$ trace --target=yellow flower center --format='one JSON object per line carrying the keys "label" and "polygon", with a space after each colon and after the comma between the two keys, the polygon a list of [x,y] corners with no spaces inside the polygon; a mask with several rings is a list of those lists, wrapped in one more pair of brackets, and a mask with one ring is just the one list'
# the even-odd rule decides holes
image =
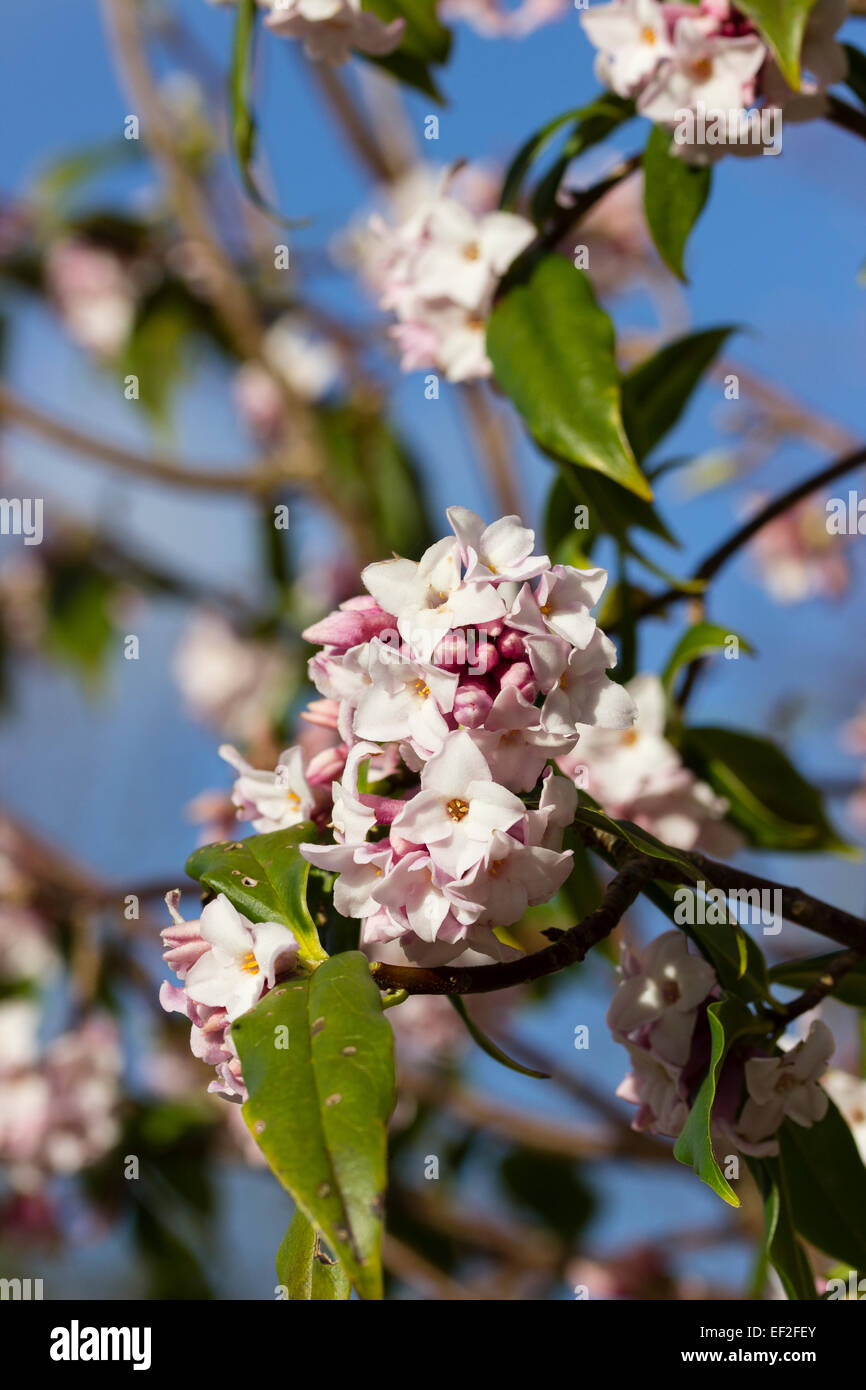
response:
{"label": "yellow flower center", "polygon": [[430,695],[430,688],[422,678],[418,678],[414,684],[414,689],[420,698],[425,699]]}
{"label": "yellow flower center", "polygon": [[654,30],[651,27],[647,26],[641,30],[641,38],[642,42],[651,46],[657,42],[657,36]]}
{"label": "yellow flower center", "polygon": [[241,965],[241,969],[246,973],[253,975],[259,974],[259,966],[253,951],[249,951],[242,960]]}
{"label": "yellow flower center", "polygon": [[629,746],[633,745],[639,740],[639,734],[638,730],[634,728],[630,728],[623,733],[621,740],[622,744]]}
{"label": "yellow flower center", "polygon": [[695,61],[691,66],[691,71],[695,80],[699,82],[704,82],[709,80],[713,73],[713,64],[711,58],[707,57],[703,57]]}
{"label": "yellow flower center", "polygon": [[463,249],[463,257],[469,261],[477,261],[481,256],[480,248],[477,242],[470,242],[465,245]]}
{"label": "yellow flower center", "polygon": [[462,821],[469,811],[469,802],[462,798],[457,797],[451,799],[447,804],[446,810],[448,815],[453,821],[458,822]]}

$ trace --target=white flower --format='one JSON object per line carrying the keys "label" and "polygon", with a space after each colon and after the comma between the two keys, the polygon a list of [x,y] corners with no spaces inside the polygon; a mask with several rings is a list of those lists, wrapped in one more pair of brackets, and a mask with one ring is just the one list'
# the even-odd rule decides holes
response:
{"label": "white flower", "polygon": [[471,920],[482,926],[494,927],[509,925],[520,920],[528,906],[546,902],[564,883],[574,865],[572,851],[561,853],[535,845],[528,845],[501,831],[494,831],[489,840],[482,860],[451,887],[453,897],[469,909]]}
{"label": "white flower", "polygon": [[466,731],[458,730],[449,734],[441,750],[424,765],[421,774],[421,789],[406,805],[393,822],[392,835],[418,846],[428,846],[433,862],[457,878],[483,858],[495,830],[507,830],[526,818],[526,809],[518,797],[493,781],[489,766],[474,740]]}
{"label": "white flower", "polygon": [[521,590],[509,619],[512,625],[529,633],[543,635],[549,631],[570,644],[582,648],[588,645],[596,631],[596,621],[589,610],[599,602],[607,582],[607,571],[601,568],[581,570],[556,564],[548,572],[543,574],[535,593],[527,585]]}
{"label": "white flower", "polygon": [[519,517],[514,515],[501,518],[488,526],[472,511],[464,507],[451,507],[447,509],[448,519],[460,544],[463,561],[466,566],[465,581],[471,582],[527,581],[540,575],[549,568],[549,558],[532,554],[535,536],[533,531],[522,526]]}
{"label": "white flower", "polygon": [[613,682],[606,676],[606,670],[616,664],[617,656],[612,642],[597,628],[585,649],[573,648],[569,651],[565,667],[543,704],[541,712],[541,721],[544,728],[552,734],[574,737],[580,724],[600,724],[612,729],[627,729],[633,724],[635,716],[634,703],[624,687]]}
{"label": "white flower", "polygon": [[[613,1033],[627,1037],[653,1024],[649,1047],[654,1055],[673,1065],[683,1065],[688,1058],[698,1005],[705,1000],[717,982],[714,970],[701,956],[689,954],[687,938],[680,931],[669,931],[654,939],[647,948],[640,961],[633,961],[638,973],[630,973],[622,981],[608,1009],[607,1022]],[[631,957],[624,963],[629,971]]]}
{"label": "white flower", "polygon": [[418,563],[402,558],[369,564],[361,574],[365,586],[383,610],[396,615],[399,634],[411,645],[420,637],[433,646],[454,627],[485,623],[501,617],[505,610],[504,602],[491,585],[467,585],[462,582],[458,541],[444,538],[428,549]]}
{"label": "white flower", "polygon": [[626,687],[638,713],[634,727],[618,732],[597,726],[582,728],[576,750],[558,764],[593,796],[611,817],[634,821],[667,844],[689,851],[699,846],[710,853],[728,854],[735,851],[740,842],[736,832],[722,821],[728,804],[683,766],[678,753],[665,738],[666,707],[663,687],[657,676],[648,674],[635,677]]}
{"label": "white flower", "polygon": [[835,1048],[833,1035],[823,1022],[817,1021],[812,1024],[808,1037],[780,1057],[752,1058],[745,1063],[745,1078],[749,1096],[736,1126],[748,1142],[760,1141],[775,1133],[786,1117],[807,1128],[824,1118],[828,1107],[827,1095],[818,1083]]}
{"label": "white flower", "polygon": [[643,1048],[630,1044],[626,1044],[631,1060],[632,1070],[615,1091],[618,1097],[638,1105],[638,1112],[632,1124],[633,1129],[674,1137],[679,1136],[688,1117],[688,1105],[681,1092],[679,1081],[679,1071]]}
{"label": "white flower", "polygon": [[396,19],[386,24],[374,14],[361,9],[360,0],[267,0],[272,8],[264,23],[278,36],[303,40],[305,53],[313,60],[341,64],[347,61],[353,49],[368,54],[380,56],[393,52],[399,45],[405,28],[405,19]]}
{"label": "white flower", "polygon": [[224,744],[219,749],[220,756],[240,773],[234,784],[232,800],[244,819],[251,819],[253,828],[258,833],[266,833],[290,827],[311,818],[316,805],[316,794],[307,782],[304,774],[303,757],[299,747],[291,747],[281,754],[274,772],[257,769],[247,762],[233,746]]}
{"label": "white flower", "polygon": [[479,218],[457,200],[443,196],[430,203],[423,213],[424,238],[415,256],[411,284],[416,297],[431,300],[447,298],[468,309],[479,308],[486,301],[492,281],[501,277],[517,257],[532,241],[536,231],[526,219],[508,212],[491,212]]}
{"label": "white flower", "polygon": [[184,983],[185,993],[195,1002],[213,1007],[224,1008],[232,1021],[251,1008],[261,996],[266,984],[273,987],[278,966],[285,970],[292,968],[297,956],[298,947],[293,933],[285,925],[274,922],[253,923],[239,913],[223,893],[203,908],[200,920],[200,934],[212,948],[199,958],[187,973]]}
{"label": "white flower", "polygon": [[663,8],[654,0],[614,0],[614,3],[592,7],[580,16],[582,26],[590,41],[599,51],[596,66],[596,76],[622,97],[632,96],[642,83],[674,49],[668,39]]}
{"label": "white flower", "polygon": [[448,731],[444,715],[452,710],[458,677],[429,663],[407,660],[375,638],[367,646],[365,665],[371,682],[361,695],[355,712],[353,728],[356,737],[384,741],[412,739],[425,750],[437,750]]}
{"label": "white flower", "polygon": [[649,80],[637,100],[640,113],[662,124],[674,124],[683,109],[695,109],[700,102],[707,110],[726,112],[751,106],[754,100],[754,81],[767,56],[767,49],[758,36],[731,37],[717,36],[712,32],[717,22],[711,15],[695,19],[679,18],[674,31],[674,53]]}

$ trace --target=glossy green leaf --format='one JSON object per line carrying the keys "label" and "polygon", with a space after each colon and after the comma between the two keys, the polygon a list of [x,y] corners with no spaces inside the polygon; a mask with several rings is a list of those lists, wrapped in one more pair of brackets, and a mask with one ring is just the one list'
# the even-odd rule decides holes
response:
{"label": "glossy green leaf", "polygon": [[667,127],[653,126],[643,158],[644,184],[644,209],[650,233],[662,259],[673,273],[685,281],[683,258],[688,238],[708,198],[711,184],[710,166],[696,166],[671,153],[672,133]]}
{"label": "glossy green leaf", "polygon": [[383,551],[411,555],[421,554],[434,540],[421,470],[402,439],[379,414],[351,406],[322,407],[317,416],[334,481],[349,502],[370,517]]}
{"label": "glossy green leaf", "polygon": [[749,1157],[748,1162],[762,1197],[765,1217],[765,1256],[778,1273],[788,1298],[796,1300],[814,1300],[817,1296],[809,1262],[797,1235],[786,1166],[782,1158],[766,1158],[759,1161]]}
{"label": "glossy green leaf", "polygon": [[196,850],[187,860],[186,873],[218,893],[224,893],[241,913],[253,922],[274,921],[289,926],[297,939],[302,957],[314,961],[326,959],[307,907],[306,894],[310,865],[299,853],[299,844],[314,838],[317,831],[311,823],[304,822],[287,829],[262,835],[253,835],[241,840],[214,843]]}
{"label": "glossy green leaf", "polygon": [[780,1153],[786,1172],[794,1223],[798,1232],[808,1241],[827,1254],[846,1263],[855,1270],[866,1270],[866,1171],[850,1129],[831,1100],[823,1121],[806,1128],[786,1119],[779,1133]]}
{"label": "glossy green leaf", "polygon": [[351,1297],[351,1282],[340,1265],[323,1245],[322,1238],[299,1209],[295,1213],[277,1252],[276,1267],[278,1280],[286,1290],[288,1301],[345,1301]]}
{"label": "glossy green leaf", "polygon": [[651,499],[651,489],[639,469],[625,435],[621,415],[619,375],[615,358],[613,324],[597,304],[588,277],[558,256],[543,259],[525,281],[513,285],[494,308],[487,330],[487,345],[499,386],[509,395],[540,445],[561,459],[594,469],[642,498]]}
{"label": "glossy green leaf", "polygon": [[787,83],[795,90],[799,89],[801,80],[800,57],[806,24],[816,0],[738,0],[738,8],[753,21],[772,49]]}
{"label": "glossy green leaf", "polygon": [[559,210],[557,199],[561,183],[571,163],[588,149],[599,143],[635,114],[634,102],[607,91],[579,112],[578,118],[567,136],[560,153],[533,191],[530,204],[532,219],[540,225]]}
{"label": "glossy green leaf", "polygon": [[[801,991],[808,989],[826,974],[844,952],[831,952],[825,954],[779,963],[770,969],[771,982]],[[849,1005],[866,1009],[866,960],[848,971],[839,979],[831,991],[832,995]]]}
{"label": "glossy green leaf", "polygon": [[623,840],[641,853],[675,864],[682,874],[684,882],[693,883],[699,878],[696,869],[682,852],[664,844],[651,834],[633,823],[625,820],[614,820],[596,806],[588,804],[591,800],[585,792],[580,792],[580,803],[575,814],[575,822],[585,824]]}
{"label": "glossy green leaf", "polygon": [[229,132],[231,146],[245,192],[257,208],[279,224],[289,227],[305,226],[303,220],[285,218],[267,202],[256,182],[252,167],[257,148],[258,126],[253,107],[252,79],[259,8],[256,0],[237,0],[235,24],[228,84]]}
{"label": "glossy green leaf", "polygon": [[687,763],[729,801],[729,817],[744,833],[752,844],[759,848],[808,851],[825,850],[847,851],[848,847],[837,835],[827,819],[820,793],[799,774],[785,754],[770,740],[738,731],[714,727],[685,729],[681,738],[681,750]]}
{"label": "glossy green leaf", "polygon": [[517,206],[525,179],[534,162],[558,132],[571,123],[572,127],[562,152],[542,184],[554,191],[569,162],[589,147],[605,138],[615,128],[634,114],[634,103],[608,92],[585,106],[571,109],[549,121],[526,141],[512,161],[505,175],[500,200],[502,210],[512,210]]}
{"label": "glossy green leaf", "polygon": [[471,1037],[484,1053],[508,1069],[536,1079],[549,1079],[549,1074],[523,1065],[511,1058],[489,1038],[484,1033],[471,1017],[461,997],[456,995],[447,995],[446,997],[459,1015]]}
{"label": "glossy green leaf", "polygon": [[278,1179],[285,1186],[308,1221],[322,1234],[362,1298],[380,1298],[382,1221],[387,1174],[386,1125],[394,1103],[393,1035],[363,954],[348,951],[325,961],[308,976],[298,976],[279,985],[234,1024],[232,1030],[250,1099],[243,1105],[246,1122]]}
{"label": "glossy green leaf", "polygon": [[424,93],[441,102],[443,98],[431,71],[431,66],[446,63],[451,47],[451,32],[438,20],[435,0],[362,0],[362,8],[375,14],[387,24],[397,18],[405,19],[406,26],[400,46],[393,52],[382,56],[362,55],[365,59],[388,72],[400,82]]}
{"label": "glossy green leaf", "polygon": [[642,462],[679,420],[709,367],[734,329],[726,326],[687,335],[668,344],[632,370],[624,379],[622,386],[623,415],[628,436],[637,457]]}
{"label": "glossy green leaf", "polygon": [[731,1206],[740,1207],[740,1200],[726,1179],[716,1159],[712,1144],[711,1127],[712,1111],[720,1069],[731,1044],[746,1032],[757,1026],[757,1021],[737,998],[727,997],[710,1005],[707,1014],[711,1037],[711,1053],[707,1073],[692,1103],[686,1123],[674,1147],[674,1156],[680,1162],[693,1168],[699,1178]]}
{"label": "glossy green leaf", "polygon": [[[677,643],[666,664],[662,674],[662,682],[666,690],[670,691],[677,674],[684,666],[705,655],[725,649],[730,638],[737,635],[719,625],[704,621],[694,625],[685,632]],[[754,649],[743,637],[738,637],[739,649],[750,655],[754,653]]]}

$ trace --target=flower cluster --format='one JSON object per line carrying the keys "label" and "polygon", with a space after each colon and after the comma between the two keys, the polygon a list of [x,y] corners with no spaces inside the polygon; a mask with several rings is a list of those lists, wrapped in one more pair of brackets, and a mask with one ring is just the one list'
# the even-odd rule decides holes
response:
{"label": "flower cluster", "polygon": [[[827,527],[827,514],[823,501],[808,497],[761,528],[751,543],[751,550],[759,571],[762,584],[775,601],[784,604],[794,604],[818,598],[837,600],[847,592],[851,583],[850,557],[843,537],[830,534]],[[748,501],[749,511],[758,511],[767,499],[759,494],[753,494]]]}
{"label": "flower cluster", "polygon": [[74,1173],[96,1161],[114,1145],[120,1134],[118,1115],[122,1058],[116,1026],[109,1017],[95,1015],[41,1049],[38,1039],[42,1010],[30,999],[10,999],[0,1006],[0,1160],[13,1191],[28,1194],[36,1193],[51,1176]]}
{"label": "flower cluster", "polygon": [[809,17],[802,52],[802,67],[810,75],[799,94],[792,93],[755,26],[727,0],[700,0],[699,4],[640,0],[616,0],[594,7],[580,17],[586,34],[597,49],[596,75],[622,97],[635,97],[638,111],[659,124],[675,125],[685,112],[730,113],[746,110],[762,100],[771,107],[783,107],[787,119],[803,119],[821,113],[824,89],[846,76],[845,52],[833,37],[845,15],[843,0],[819,0]]}
{"label": "flower cluster", "polygon": [[216,1069],[217,1077],[207,1088],[232,1100],[245,1101],[247,1095],[230,1029],[231,1022],[250,1009],[274,984],[278,973],[289,974],[295,969],[298,947],[293,933],[281,923],[252,923],[242,916],[222,893],[207,904],[196,921],[185,921],[178,912],[179,893],[176,889],[165,897],[173,923],[163,931],[164,959],[182,982],[181,987],[165,981],[160,990],[160,1003],[167,1012],[181,1012],[192,1022],[190,1044],[193,1055]]}
{"label": "flower cluster", "polygon": [[535,228],[528,220],[515,214],[497,211],[478,215],[441,188],[416,204],[414,212],[397,225],[389,225],[378,213],[370,219],[371,259],[375,260],[379,306],[395,313],[397,321],[390,331],[399,348],[404,372],[430,366],[442,371],[452,382],[490,375],[491,367],[485,348],[486,326],[499,280],[535,236]]}
{"label": "flower cluster", "polygon": [[360,0],[259,0],[270,9],[264,24],[277,35],[302,41],[306,55],[314,60],[337,64],[346,63],[354,50],[374,56],[383,56],[394,51],[402,41],[406,21],[398,18],[386,24],[372,12],[362,9]]}
{"label": "flower cluster", "polygon": [[45,274],[48,290],[71,337],[83,348],[101,358],[111,358],[125,346],[133,326],[139,289],[129,269],[113,250],[81,238],[69,237],[52,246],[45,258]]}
{"label": "flower cluster", "polygon": [[367,594],[347,601],[304,635],[324,647],[310,661],[310,676],[322,698],[310,705],[305,717],[333,729],[337,744],[318,753],[305,768],[298,749],[287,750],[274,773],[255,771],[230,747],[221,751],[240,773],[233,792],[240,814],[264,832],[310,819],[333,834],[301,848],[311,863],[336,875],[333,898],[338,913],[363,921],[362,943],[396,941],[411,959],[444,962],[472,948],[497,959],[508,953],[494,933],[553,895],[571,871],[572,852],[562,850],[563,831],[575,815],[576,787],[546,763],[571,752],[586,725],[626,730],[634,719],[633,701],[606,673],[616,663],[616,651],[591,614],[607,582],[605,570],[552,566],[547,556],[534,554],[534,533],[509,516],[487,526],[472,512],[457,506],[447,512],[455,535],[433,545],[418,562],[400,558],[370,565],[362,572]]}
{"label": "flower cluster", "polygon": [[[627,949],[622,958],[622,980],[608,1011],[607,1020],[615,1039],[628,1049],[632,1067],[616,1094],[638,1106],[632,1128],[677,1138],[686,1123],[693,1091],[708,1068],[711,1041],[706,1016],[707,1005],[721,996],[715,972],[703,958],[690,952],[685,935],[671,930],[652,941],[641,957]],[[819,1084],[835,1047],[832,1034],[823,1022],[815,1021],[808,1036],[788,1048],[782,1055],[766,1056],[753,1047],[745,1058],[736,1051],[725,1060],[717,1084],[712,1130],[719,1140],[752,1155],[763,1156],[778,1153],[775,1133],[786,1117],[807,1128],[822,1119],[828,1107],[827,1095]]]}
{"label": "flower cluster", "polygon": [[634,727],[618,732],[602,728],[585,729],[577,749],[557,761],[561,769],[594,797],[611,817],[633,821],[668,845],[685,850],[699,849],[718,857],[727,857],[741,847],[741,837],[724,819],[729,804],[684,766],[676,749],[665,739],[666,703],[662,685],[657,676],[646,674],[636,677],[626,686],[638,713]]}

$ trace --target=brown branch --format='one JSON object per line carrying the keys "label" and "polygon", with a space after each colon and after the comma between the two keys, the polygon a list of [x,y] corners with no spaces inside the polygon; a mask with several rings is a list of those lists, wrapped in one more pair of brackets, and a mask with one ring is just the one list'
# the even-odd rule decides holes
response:
{"label": "brown branch", "polygon": [[[763,528],[778,517],[816,491],[866,463],[866,446],[861,446],[812,475],[774,499],[707,556],[694,572],[691,579],[709,582],[735,554],[739,552]],[[643,619],[662,610],[672,601],[694,597],[677,588],[671,588],[654,596],[640,608],[636,616]],[[613,630],[616,625],[610,624],[607,630]]]}
{"label": "brown branch", "polygon": [[851,949],[841,953],[830,963],[822,975],[797,998],[787,1005],[772,1011],[771,1015],[783,1026],[813,1009],[832,993],[839,981],[851,970],[864,960],[864,951]]}
{"label": "brown branch", "polygon": [[4,384],[0,382],[0,419],[18,425],[45,440],[77,454],[91,458],[120,472],[153,482],[204,491],[266,493],[292,482],[310,482],[309,475],[299,467],[300,460],[293,459],[290,467],[277,467],[272,464],[255,464],[247,469],[196,468],[165,457],[132,449],[106,440],[56,418],[43,409],[24,400]]}

